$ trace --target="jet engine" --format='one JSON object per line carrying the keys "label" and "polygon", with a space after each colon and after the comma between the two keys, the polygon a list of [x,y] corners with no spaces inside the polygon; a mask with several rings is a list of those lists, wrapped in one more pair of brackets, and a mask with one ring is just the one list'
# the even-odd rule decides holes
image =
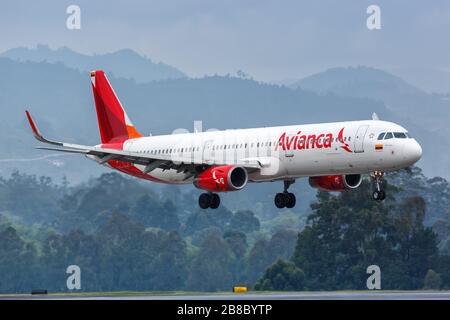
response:
{"label": "jet engine", "polygon": [[362,181],[362,176],[359,174],[352,174],[348,175],[337,175],[323,176],[309,177],[309,183],[313,188],[317,188],[325,191],[340,192],[359,187]]}
{"label": "jet engine", "polygon": [[227,166],[219,166],[211,167],[205,170],[198,175],[194,180],[194,184],[197,188],[212,192],[220,192],[235,191],[244,188],[248,181],[248,174],[246,169],[242,167],[233,165],[229,165]]}

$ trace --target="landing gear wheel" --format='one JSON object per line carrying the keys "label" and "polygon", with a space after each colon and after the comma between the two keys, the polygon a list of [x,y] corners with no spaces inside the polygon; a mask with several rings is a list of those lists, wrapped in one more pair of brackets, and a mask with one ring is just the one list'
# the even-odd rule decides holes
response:
{"label": "landing gear wheel", "polygon": [[295,183],[295,180],[291,179],[292,180],[284,180],[284,192],[282,193],[277,193],[274,199],[275,206],[280,209],[285,207],[289,208],[293,208],[295,206],[296,202],[296,198],[294,194],[288,192],[288,189],[291,184]]}
{"label": "landing gear wheel", "polygon": [[375,171],[372,176],[372,177],[374,181],[374,189],[375,189],[372,195],[373,199],[377,201],[381,201],[385,199],[386,195],[386,194],[382,187],[382,181],[384,174],[383,172],[379,171]]}
{"label": "landing gear wheel", "polygon": [[202,193],[199,197],[198,202],[201,209],[206,209],[210,207],[211,202],[211,198],[209,194],[207,193]]}
{"label": "landing gear wheel", "polygon": [[203,193],[199,196],[199,200],[198,200],[200,208],[205,209],[209,208],[213,209],[217,209],[219,207],[220,203],[220,198],[218,194],[212,193]]}
{"label": "landing gear wheel", "polygon": [[286,207],[289,208],[293,208],[295,206],[296,202],[296,198],[294,194],[292,193],[285,193],[285,197],[287,200]]}
{"label": "landing gear wheel", "polygon": [[372,195],[372,196],[375,201],[379,201],[381,197],[380,191],[375,190]]}
{"label": "landing gear wheel", "polygon": [[274,199],[275,206],[280,209],[285,207],[286,205],[287,200],[285,195],[283,194],[285,193],[277,193]]}
{"label": "landing gear wheel", "polygon": [[220,203],[220,198],[218,194],[216,194],[214,193],[210,195],[211,200],[210,207],[212,209],[217,209],[219,207]]}

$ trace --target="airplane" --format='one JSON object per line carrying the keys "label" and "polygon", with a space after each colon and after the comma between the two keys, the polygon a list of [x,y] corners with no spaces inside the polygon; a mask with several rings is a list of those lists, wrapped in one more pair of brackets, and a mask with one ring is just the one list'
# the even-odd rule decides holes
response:
{"label": "airplane", "polygon": [[98,163],[136,177],[160,183],[175,184],[192,184],[205,192],[199,195],[198,202],[201,209],[217,209],[221,203],[218,193],[242,190],[248,183],[280,181],[284,183],[283,191],[275,194],[274,203],[277,208],[294,208],[297,197],[287,189],[299,178],[308,178],[312,187],[331,192],[342,192],[360,187],[363,174],[370,174],[374,185],[373,200],[382,201],[386,196],[382,183],[385,172],[408,168],[421,158],[422,149],[418,142],[401,126],[392,122],[383,121],[374,113],[371,120],[311,124],[187,133],[143,137],[135,128],[102,69],[90,73],[101,141],[98,145],[88,146],[49,140],[43,137],[28,111],[26,115],[36,139],[52,146],[39,146],[40,149],[82,154]]}

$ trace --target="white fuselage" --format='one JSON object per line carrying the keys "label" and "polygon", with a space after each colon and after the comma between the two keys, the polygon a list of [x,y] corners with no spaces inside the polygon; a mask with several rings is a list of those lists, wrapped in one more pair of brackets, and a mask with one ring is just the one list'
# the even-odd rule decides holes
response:
{"label": "white fuselage", "polygon": [[[244,159],[260,161],[264,169],[249,171],[249,181],[258,182],[312,176],[370,173],[377,170],[386,171],[397,170],[411,165],[420,159],[422,150],[419,144],[407,135],[407,130],[395,123],[377,120],[328,123],[299,125],[248,129],[236,129],[230,130],[153,136],[127,140],[123,146],[123,150],[151,154],[162,154],[171,155],[175,159],[196,158],[208,165],[218,165],[235,163]],[[189,174],[172,169],[165,170],[158,168],[148,174],[160,182],[173,183],[192,183],[192,178]],[[394,138],[378,140],[379,135],[384,132],[398,135]],[[135,165],[143,171],[145,166]]]}

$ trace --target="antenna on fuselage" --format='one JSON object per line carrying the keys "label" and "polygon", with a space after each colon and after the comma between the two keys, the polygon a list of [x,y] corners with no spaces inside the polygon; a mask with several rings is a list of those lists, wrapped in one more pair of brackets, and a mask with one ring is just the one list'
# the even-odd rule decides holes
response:
{"label": "antenna on fuselage", "polygon": [[378,117],[377,113],[373,112],[372,116],[372,120],[380,120],[379,115]]}

